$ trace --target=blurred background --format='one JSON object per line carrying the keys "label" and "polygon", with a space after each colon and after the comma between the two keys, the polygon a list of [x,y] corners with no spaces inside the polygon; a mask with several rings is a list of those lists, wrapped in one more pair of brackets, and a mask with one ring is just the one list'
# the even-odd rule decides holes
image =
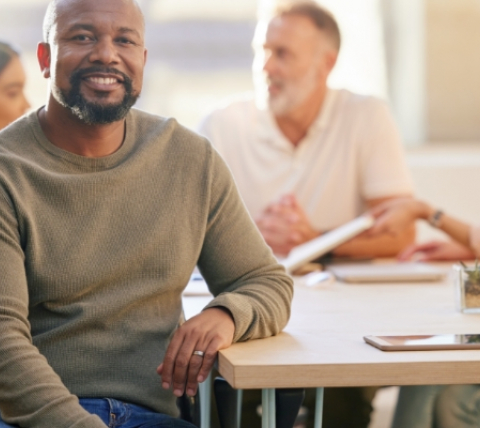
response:
{"label": "blurred background", "polygon": [[[377,95],[390,101],[407,144],[414,145],[427,141],[470,140],[480,137],[480,57],[478,53],[480,46],[480,2],[468,0],[322,0],[324,4],[336,15],[342,31],[343,43],[340,59],[331,78],[331,86],[344,87],[360,93]],[[232,94],[252,90],[251,69],[252,56],[251,42],[258,14],[275,0],[139,0],[147,21],[147,44],[149,52],[144,91],[138,107],[158,114],[177,117],[184,124],[194,127],[209,108]],[[34,107],[44,103],[46,84],[41,77],[35,59],[36,44],[41,38],[41,23],[48,0],[0,0],[0,38],[14,42],[22,49],[28,69],[28,93]]]}
{"label": "blurred background", "polygon": [[[417,194],[469,221],[478,222],[477,214],[480,206],[475,197],[480,176],[480,55],[480,0],[322,0],[322,4],[331,9],[338,19],[343,37],[343,45],[338,64],[331,77],[331,86],[347,88],[357,92],[379,96],[389,101],[406,145],[409,164],[417,186]],[[164,116],[173,116],[192,129],[210,109],[235,94],[252,91],[251,66],[253,55],[251,43],[258,14],[274,0],[139,0],[147,21],[147,44],[149,56],[145,74],[145,86],[137,107]],[[37,108],[44,103],[47,86],[39,71],[35,56],[36,43],[41,40],[41,24],[48,0],[0,0],[0,38],[14,43],[21,49],[28,74],[27,94],[33,107]]]}
{"label": "blurred background", "polygon": [[[339,22],[344,41],[339,62],[331,78],[331,86],[344,87],[361,93],[377,95],[390,101],[406,143],[416,145],[429,141],[472,141],[480,137],[480,2],[470,0],[322,0],[323,4],[332,10]],[[147,20],[147,44],[149,52],[144,91],[138,107],[158,114],[176,117],[187,126],[194,127],[209,108],[232,94],[252,90],[250,71],[253,58],[251,44],[257,16],[272,0],[139,0]],[[28,70],[28,93],[34,107],[44,102],[46,85],[39,73],[35,57],[36,44],[41,38],[41,23],[48,0],[0,0],[0,38],[14,42],[22,49]]]}

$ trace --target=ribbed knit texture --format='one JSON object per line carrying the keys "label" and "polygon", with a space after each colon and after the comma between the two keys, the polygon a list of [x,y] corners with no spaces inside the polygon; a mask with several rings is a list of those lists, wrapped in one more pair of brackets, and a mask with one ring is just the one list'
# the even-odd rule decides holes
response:
{"label": "ribbed knit texture", "polygon": [[235,321],[235,341],[268,336],[278,333],[288,321],[293,284],[275,260],[245,210],[226,166],[207,141],[177,123],[133,110],[127,116],[125,141],[118,151],[104,158],[86,158],[59,149],[46,140],[35,112],[0,132],[0,409],[6,422],[37,428],[105,427],[101,421],[83,410],[75,397],[111,397],[151,408],[159,412],[176,415],[175,398],[171,392],[163,390],[155,368],[162,362],[168,341],[178,324],[181,312],[181,294],[197,262],[215,297],[210,306],[224,306],[232,313]]}

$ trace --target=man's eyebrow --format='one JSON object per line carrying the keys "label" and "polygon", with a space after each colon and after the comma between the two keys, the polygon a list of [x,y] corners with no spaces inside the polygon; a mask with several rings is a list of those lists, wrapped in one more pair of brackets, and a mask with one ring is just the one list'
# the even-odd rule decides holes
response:
{"label": "man's eyebrow", "polygon": [[68,32],[69,32],[81,29],[87,30],[93,32],[95,28],[93,25],[87,24],[77,23],[79,24],[75,24],[68,28]]}
{"label": "man's eyebrow", "polygon": [[[77,23],[68,28],[67,32],[72,32],[81,29],[93,32],[95,31],[95,26],[90,24],[82,23]],[[117,31],[123,34],[127,34],[129,33],[135,35],[140,38],[141,38],[141,33],[137,30],[132,28],[126,27],[121,27],[117,29]]]}
{"label": "man's eyebrow", "polygon": [[23,84],[19,82],[15,82],[6,85],[2,87],[1,88],[1,89],[6,90],[13,89],[18,87],[19,88],[23,87]]}
{"label": "man's eyebrow", "polygon": [[124,33],[131,33],[139,37],[141,37],[141,35],[139,31],[131,28],[125,27],[120,27],[118,30],[119,32]]}

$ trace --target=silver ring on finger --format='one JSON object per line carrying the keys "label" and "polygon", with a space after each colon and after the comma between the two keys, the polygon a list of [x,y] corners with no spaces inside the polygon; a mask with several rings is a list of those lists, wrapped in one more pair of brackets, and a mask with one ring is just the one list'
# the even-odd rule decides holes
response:
{"label": "silver ring on finger", "polygon": [[202,358],[204,357],[204,352],[202,351],[195,350],[194,352],[193,350],[192,356],[195,355],[196,355]]}

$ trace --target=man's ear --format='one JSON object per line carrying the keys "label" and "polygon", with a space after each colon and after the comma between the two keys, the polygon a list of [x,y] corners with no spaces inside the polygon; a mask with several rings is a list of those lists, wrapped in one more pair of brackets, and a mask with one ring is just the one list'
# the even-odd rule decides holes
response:
{"label": "man's ear", "polygon": [[326,54],[326,63],[328,68],[328,72],[330,73],[334,67],[337,61],[338,56],[338,52],[332,49],[333,50],[329,50]]}
{"label": "man's ear", "polygon": [[51,75],[50,71],[51,57],[50,45],[44,42],[40,42],[37,46],[37,57],[39,65],[44,78],[48,79]]}

